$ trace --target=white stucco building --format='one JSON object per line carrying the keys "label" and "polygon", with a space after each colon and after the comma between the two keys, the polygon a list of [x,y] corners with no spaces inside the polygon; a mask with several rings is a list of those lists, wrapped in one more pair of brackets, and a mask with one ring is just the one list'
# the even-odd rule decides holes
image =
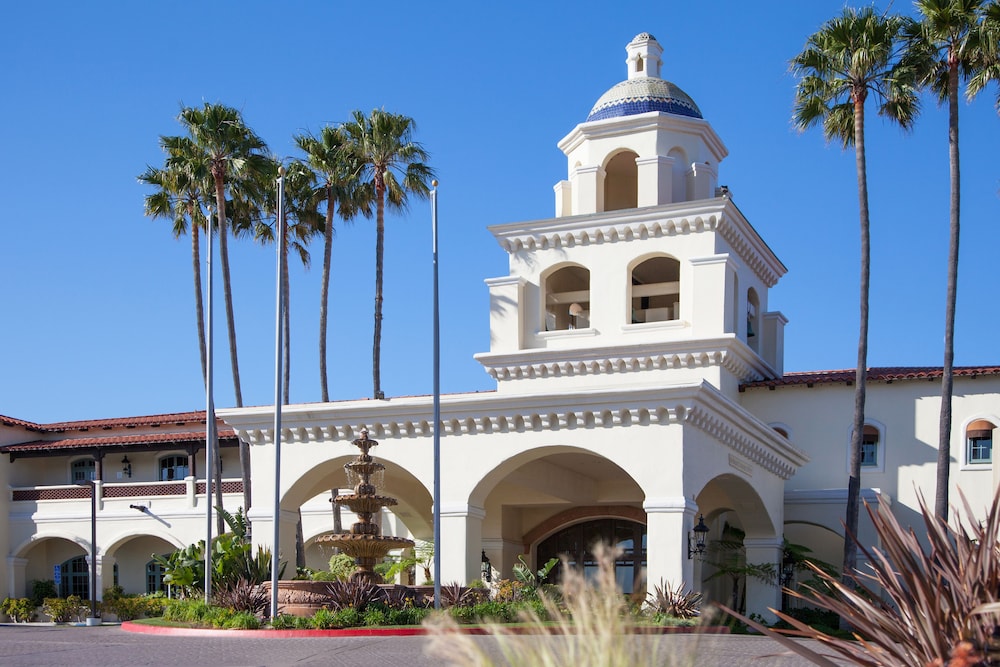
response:
{"label": "white stucco building", "polygon": [[[769,303],[769,292],[787,271],[718,182],[727,148],[689,96],[661,76],[662,47],[645,32],[627,44],[627,78],[600,97],[588,118],[558,143],[567,158],[567,177],[555,184],[555,217],[490,228],[509,260],[509,274],[489,279],[490,349],[476,356],[496,383],[496,391],[446,395],[441,398],[441,580],[467,582],[479,576],[482,553],[506,577],[522,553],[535,564],[561,552],[585,566],[593,539],[602,538],[626,549],[618,568],[623,588],[678,581],[724,599],[724,585],[704,582],[712,565],[689,552],[689,534],[702,516],[714,540],[729,526],[743,531],[747,562],[781,564],[783,539],[810,547],[819,558],[840,563],[853,400],[853,370],[785,374],[783,364],[784,316]],[[50,578],[56,564],[72,570],[90,551],[90,488],[72,485],[96,470],[99,589],[116,580],[131,593],[156,585],[148,557],[204,538],[204,491],[194,459],[204,447],[204,413],[41,425],[0,416],[0,484],[10,490],[0,500],[0,552],[7,557],[0,597],[24,595],[32,579]],[[386,466],[384,492],[400,500],[393,514],[382,517],[387,531],[432,540],[433,420],[431,396],[291,405],[283,411],[280,552],[291,561],[300,512],[308,565],[323,566],[326,556],[314,539],[332,531],[329,492],[344,485],[343,465],[356,454],[350,443],[365,427],[380,444],[373,454]],[[940,396],[940,368],[870,369],[862,495],[878,511],[892,511],[905,524],[917,524],[918,494],[933,495]],[[951,481],[977,507],[985,507],[997,487],[991,443],[1000,414],[1000,367],[956,369]],[[269,545],[275,519],[273,407],[219,410],[228,509],[243,504],[236,441],[249,442],[253,475],[251,511],[254,540]],[[759,613],[780,603],[776,586],[747,581],[747,610]],[[860,540],[871,545],[876,537],[863,519]]]}

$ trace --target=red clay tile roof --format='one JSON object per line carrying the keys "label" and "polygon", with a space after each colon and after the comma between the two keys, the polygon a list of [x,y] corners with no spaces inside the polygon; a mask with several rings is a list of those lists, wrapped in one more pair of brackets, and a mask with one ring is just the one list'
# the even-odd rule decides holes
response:
{"label": "red clay tile roof", "polygon": [[33,431],[39,431],[44,429],[41,425],[10,417],[0,415],[0,425],[15,427],[21,427]]}
{"label": "red clay tile roof", "polygon": [[[741,390],[745,388],[805,385],[854,382],[855,376],[855,369],[788,373],[778,378],[747,383],[741,386]],[[939,367],[870,367],[867,372],[867,382],[889,382],[907,380],[933,380],[942,378],[943,369]],[[954,367],[953,372],[954,377],[971,377],[1000,375],[1000,366],[970,366],[968,367]]]}
{"label": "red clay tile roof", "polygon": [[[70,438],[55,440],[39,440],[0,447],[0,453],[17,453],[115,446],[171,444],[175,443],[202,442],[205,438],[205,431],[191,432],[155,433],[121,435],[115,436]],[[233,429],[219,429],[218,436],[220,441],[230,441],[238,439]]]}

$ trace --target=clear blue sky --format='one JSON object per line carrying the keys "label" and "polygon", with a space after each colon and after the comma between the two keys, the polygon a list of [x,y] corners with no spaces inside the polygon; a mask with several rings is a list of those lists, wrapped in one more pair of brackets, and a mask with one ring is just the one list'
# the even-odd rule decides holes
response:
{"label": "clear blue sky", "polygon": [[[0,30],[0,190],[3,206],[0,414],[41,422],[192,410],[204,408],[196,342],[189,240],[173,240],[168,223],[144,218],[139,172],[163,162],[157,136],[181,133],[175,118],[181,105],[220,102],[237,107],[278,156],[295,154],[292,134],[346,120],[351,110],[379,107],[413,117],[439,177],[443,392],[490,390],[494,384],[471,355],[488,349],[488,293],[483,280],[507,274],[507,257],[486,229],[490,224],[552,217],[554,183],[566,177],[566,161],[555,144],[581,121],[602,92],[626,77],[624,46],[639,32],[652,32],[665,48],[663,75],[691,94],[730,150],[719,172],[741,209],[790,270],[770,295],[770,307],[786,315],[786,371],[850,368],[856,362],[858,229],[854,154],[825,144],[818,129],[801,135],[790,126],[794,81],[786,66],[812,32],[842,9],[842,0],[687,3],[512,2],[45,2],[7,6]],[[873,237],[870,365],[941,365],[948,219],[946,114],[927,98],[920,124],[907,136],[873,118],[867,124]],[[963,221],[956,364],[1000,364],[995,278],[1000,178],[996,157],[1000,127],[993,90],[961,109]],[[418,200],[407,215],[387,220],[383,386],[389,396],[431,393],[431,258],[429,205]],[[331,396],[342,400],[370,396],[375,226],[363,220],[336,229],[330,336]],[[245,405],[273,402],[274,250],[244,242],[231,244],[237,328]],[[313,269],[292,268],[292,401],[318,401],[317,340],[320,244]],[[221,300],[217,312],[216,405],[233,405]]]}

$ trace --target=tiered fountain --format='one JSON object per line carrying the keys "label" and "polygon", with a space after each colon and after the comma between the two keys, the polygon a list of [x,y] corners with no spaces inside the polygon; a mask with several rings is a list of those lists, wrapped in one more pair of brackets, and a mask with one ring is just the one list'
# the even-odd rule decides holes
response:
{"label": "tiered fountain", "polygon": [[352,524],[350,533],[327,535],[317,538],[317,542],[330,544],[355,559],[357,568],[350,578],[374,584],[384,583],[381,576],[374,571],[374,565],[382,560],[390,550],[414,546],[414,542],[408,539],[381,535],[380,526],[371,519],[382,508],[397,505],[396,498],[378,495],[377,491],[383,484],[385,466],[374,461],[369,452],[378,442],[368,438],[368,431],[363,429],[360,437],[352,442],[361,452],[356,459],[344,465],[349,485],[353,487],[353,493],[336,496],[335,501],[349,508],[358,517],[358,521]]}

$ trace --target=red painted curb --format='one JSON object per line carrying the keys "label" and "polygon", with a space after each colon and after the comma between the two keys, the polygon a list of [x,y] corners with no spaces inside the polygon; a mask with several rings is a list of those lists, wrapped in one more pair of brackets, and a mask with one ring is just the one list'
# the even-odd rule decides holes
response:
{"label": "red painted curb", "polygon": [[[383,628],[373,627],[317,630],[301,629],[265,629],[253,630],[188,628],[155,626],[123,621],[121,625],[122,630],[133,633],[188,637],[287,638],[320,637],[370,637],[423,636],[430,633],[423,627]],[[664,627],[637,628],[637,634],[729,634],[729,628],[722,626],[694,627],[664,626]],[[459,631],[464,634],[477,635],[490,634],[487,629],[480,627],[460,627]],[[506,630],[511,634],[538,634],[537,629],[525,627],[511,627]]]}

